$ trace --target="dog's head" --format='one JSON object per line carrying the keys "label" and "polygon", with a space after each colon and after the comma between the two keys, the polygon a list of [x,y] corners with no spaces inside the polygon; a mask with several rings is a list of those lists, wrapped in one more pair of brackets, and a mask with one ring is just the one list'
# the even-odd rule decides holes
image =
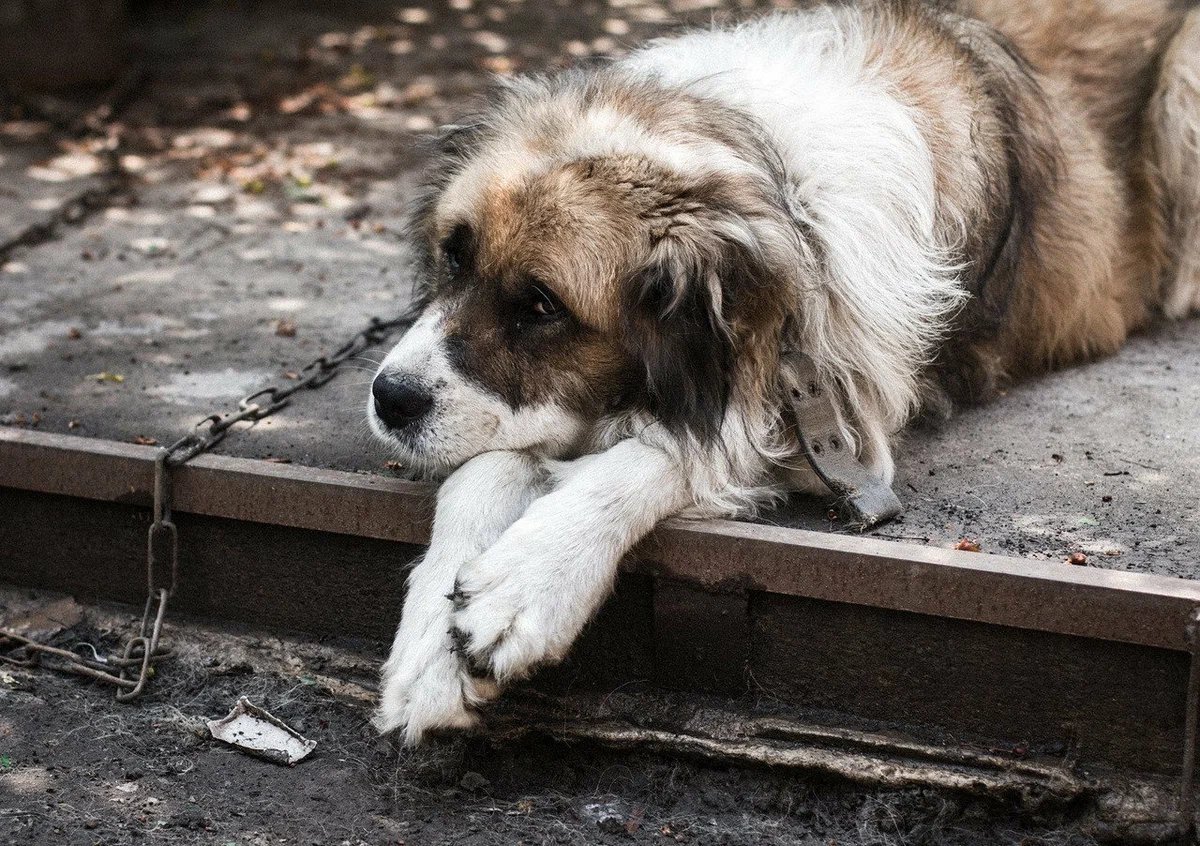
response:
{"label": "dog's head", "polygon": [[764,237],[778,237],[775,214],[750,166],[729,167],[743,151],[703,130],[734,132],[705,110],[684,128],[679,105],[653,101],[645,91],[538,83],[508,94],[478,126],[448,131],[431,174],[430,187],[415,216],[413,235],[423,274],[420,319],[382,362],[373,384],[368,414],[373,430],[415,467],[443,473],[485,450],[529,449],[560,458],[587,446],[602,421],[639,415],[701,442],[716,438],[736,387],[736,360],[747,343],[776,342],[785,304],[773,279]]}

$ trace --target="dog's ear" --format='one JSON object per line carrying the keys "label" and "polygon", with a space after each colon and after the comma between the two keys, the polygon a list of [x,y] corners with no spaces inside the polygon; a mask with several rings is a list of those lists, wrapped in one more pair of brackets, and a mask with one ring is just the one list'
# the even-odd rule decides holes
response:
{"label": "dog's ear", "polygon": [[411,205],[406,230],[409,242],[413,248],[417,266],[425,271],[418,282],[416,291],[418,304],[423,304],[432,293],[430,283],[436,277],[437,259],[437,244],[435,239],[434,212],[442,192],[478,148],[484,129],[481,121],[466,124],[442,126],[437,133],[429,138],[429,162],[426,166],[423,178]]}
{"label": "dog's ear", "polygon": [[722,313],[724,297],[721,260],[687,250],[659,247],[653,260],[630,281],[625,309],[626,329],[624,335],[639,369],[636,394],[641,404],[672,432],[692,435],[698,442],[707,443],[718,437],[729,398],[734,344]]}
{"label": "dog's ear", "polygon": [[477,122],[459,124],[447,124],[440,126],[434,138],[434,146],[438,155],[453,158],[463,158],[473,150],[482,133],[482,125]]}

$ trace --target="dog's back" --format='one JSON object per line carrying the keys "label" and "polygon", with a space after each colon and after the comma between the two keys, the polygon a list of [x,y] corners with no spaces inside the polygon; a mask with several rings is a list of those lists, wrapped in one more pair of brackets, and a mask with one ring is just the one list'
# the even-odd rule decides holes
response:
{"label": "dog's back", "polygon": [[1023,56],[1043,74],[1066,81],[1093,121],[1122,155],[1135,151],[1140,141],[1141,116],[1158,84],[1158,70],[1168,42],[1180,28],[1190,4],[1176,0],[960,0],[963,12],[993,25],[1014,43]]}
{"label": "dog's back", "polygon": [[1040,73],[1059,82],[1103,140],[1109,161],[1123,178],[1129,201],[1129,252],[1136,278],[1149,280],[1142,295],[1151,313],[1157,310],[1174,319],[1200,309],[1200,2],[1183,0],[959,0],[958,9],[998,28]]}
{"label": "dog's back", "polygon": [[[1200,7],[1177,0],[969,0],[930,4],[915,1],[816,5],[804,13],[763,18],[733,29],[698,32],[657,43],[621,63],[755,115],[795,174],[816,174],[829,185],[818,196],[884,207],[891,201],[918,217],[922,205],[909,196],[924,176],[914,170],[923,157],[906,154],[905,126],[918,128],[935,172],[937,226],[965,257],[964,283],[974,296],[959,315],[939,358],[940,381],[958,403],[987,400],[1005,379],[1112,353],[1160,313],[1177,318],[1200,306]],[[904,291],[895,274],[891,285],[871,287],[875,300]],[[845,208],[824,217],[848,218]],[[903,183],[889,193],[889,180]]]}

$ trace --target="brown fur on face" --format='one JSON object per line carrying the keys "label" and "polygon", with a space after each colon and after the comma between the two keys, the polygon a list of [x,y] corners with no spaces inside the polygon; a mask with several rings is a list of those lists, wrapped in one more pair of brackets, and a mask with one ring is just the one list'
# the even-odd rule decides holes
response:
{"label": "brown fur on face", "polygon": [[[492,187],[486,191],[470,223],[454,221],[436,227],[438,231],[467,231],[470,244],[458,267],[432,295],[447,306],[447,344],[455,369],[485,388],[503,397],[512,407],[554,401],[585,415],[598,416],[627,379],[632,363],[615,334],[616,303],[611,294],[617,270],[629,262],[622,253],[623,241],[606,223],[611,218],[592,206],[597,198],[559,172],[535,183],[509,187]],[[544,291],[559,299],[564,311],[549,321],[535,312]],[[607,278],[598,278],[591,273],[601,269]]]}

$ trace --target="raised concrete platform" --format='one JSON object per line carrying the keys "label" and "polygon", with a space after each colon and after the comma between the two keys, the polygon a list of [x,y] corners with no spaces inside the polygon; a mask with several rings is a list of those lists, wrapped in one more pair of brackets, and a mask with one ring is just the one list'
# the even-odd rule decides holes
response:
{"label": "raised concrete platform", "polygon": [[[578,54],[614,52],[622,41],[665,28],[677,10],[651,3],[613,9],[458,3],[453,8],[411,9],[365,4],[325,13],[274,15],[268,3],[244,13],[204,11],[182,29],[168,13],[138,30],[149,72],[101,133],[68,131],[38,118],[37,108],[59,121],[72,108],[93,115],[97,103],[34,102],[23,119],[0,127],[0,422],[120,441],[149,438],[166,442],[265,382],[279,381],[359,328],[369,315],[397,314],[409,300],[410,278],[400,228],[421,156],[422,132],[463,112],[490,72],[552,67]],[[989,551],[1061,563],[1072,551],[1087,552],[1090,565],[1193,577],[1200,545],[1200,325],[1195,320],[1137,338],[1117,357],[1022,385],[994,405],[960,414],[939,432],[912,432],[903,439],[897,488],[909,512],[878,535],[904,542],[948,546],[967,536]],[[367,381],[378,349],[318,394],[300,396],[287,411],[225,442],[218,451],[246,457],[274,457],[316,467],[388,473],[361,420]],[[820,502],[799,501],[770,521],[833,531]]]}

